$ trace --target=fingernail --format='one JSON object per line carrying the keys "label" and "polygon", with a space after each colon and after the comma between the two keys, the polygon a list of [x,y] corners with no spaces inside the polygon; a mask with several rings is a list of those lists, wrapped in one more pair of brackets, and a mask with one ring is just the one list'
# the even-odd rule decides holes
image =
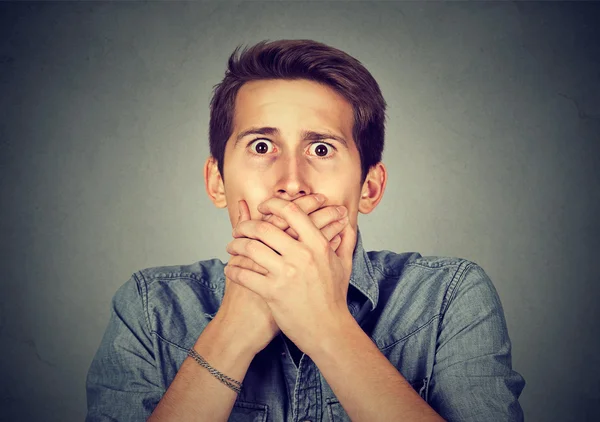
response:
{"label": "fingernail", "polygon": [[339,212],[341,216],[345,216],[347,212],[346,208],[342,206],[340,206],[336,208],[338,212]]}
{"label": "fingernail", "polygon": [[317,193],[316,198],[319,202],[324,202],[325,200],[325,199],[324,195],[320,194],[318,194]]}

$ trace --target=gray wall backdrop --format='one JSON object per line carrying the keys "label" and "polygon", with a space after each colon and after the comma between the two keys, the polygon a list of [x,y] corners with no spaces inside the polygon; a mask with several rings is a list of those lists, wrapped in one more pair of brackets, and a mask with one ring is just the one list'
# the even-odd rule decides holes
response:
{"label": "gray wall backdrop", "polygon": [[278,38],[312,38],[342,49],[360,59],[378,80],[390,107],[384,161],[390,173],[386,193],[377,210],[359,220],[367,250],[417,251],[425,255],[461,256],[479,263],[491,277],[502,299],[513,345],[513,365],[528,381],[520,400],[530,421],[599,420],[600,345],[597,318],[600,195],[600,94],[599,3],[319,3],[281,2],[201,3],[0,3],[0,136],[1,144],[0,401],[2,421],[82,421],[86,412],[85,377],[107,323],[111,297],[133,272],[145,267],[187,263],[218,257],[224,261],[231,230],[226,212],[215,208],[205,194],[202,167],[208,154],[208,104],[213,86],[222,78],[228,56],[237,45]]}

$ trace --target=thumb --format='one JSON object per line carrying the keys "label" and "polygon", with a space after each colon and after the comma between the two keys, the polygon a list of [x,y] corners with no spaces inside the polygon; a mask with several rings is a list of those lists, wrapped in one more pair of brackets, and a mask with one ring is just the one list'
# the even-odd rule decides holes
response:
{"label": "thumb", "polygon": [[356,230],[352,226],[351,224],[347,224],[347,226],[340,233],[341,243],[336,252],[336,253],[341,260],[345,268],[350,272],[352,268],[352,260],[357,238]]}
{"label": "thumb", "polygon": [[239,200],[238,203],[238,212],[239,210],[237,224],[238,224],[243,221],[250,220],[250,215],[249,208],[245,200]]}

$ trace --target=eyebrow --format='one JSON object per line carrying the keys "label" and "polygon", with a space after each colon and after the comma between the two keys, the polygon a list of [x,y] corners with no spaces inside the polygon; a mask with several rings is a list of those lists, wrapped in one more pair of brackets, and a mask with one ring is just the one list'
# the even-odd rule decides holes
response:
{"label": "eyebrow", "polygon": [[[347,149],[349,149],[347,141],[343,137],[327,132],[320,132],[309,130],[305,130],[301,132],[302,141],[316,141],[330,139],[335,140],[343,145]],[[281,133],[276,127],[252,127],[238,134],[235,141],[234,149],[243,138],[249,135],[264,135],[277,136]]]}

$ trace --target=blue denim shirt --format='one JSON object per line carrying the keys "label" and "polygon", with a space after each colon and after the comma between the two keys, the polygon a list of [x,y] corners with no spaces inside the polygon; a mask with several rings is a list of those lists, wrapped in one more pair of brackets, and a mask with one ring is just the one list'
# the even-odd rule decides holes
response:
{"label": "blue denim shirt", "polygon": [[[358,228],[348,295],[348,304],[351,314],[384,355],[432,408],[448,421],[522,421],[523,413],[518,399],[525,384],[523,377],[511,368],[511,345],[501,303],[492,282],[480,266],[465,259],[441,257],[423,257],[418,253],[396,253],[389,251],[364,251]],[[216,258],[182,266],[163,266],[139,271],[120,287],[112,299],[110,320],[86,379],[88,409],[86,421],[146,421],[173,380],[189,349],[218,310],[224,294],[224,263]],[[349,421],[347,414],[316,366],[307,355],[303,355],[297,368],[281,333],[254,358],[243,381],[244,386],[233,407],[229,421]]]}

